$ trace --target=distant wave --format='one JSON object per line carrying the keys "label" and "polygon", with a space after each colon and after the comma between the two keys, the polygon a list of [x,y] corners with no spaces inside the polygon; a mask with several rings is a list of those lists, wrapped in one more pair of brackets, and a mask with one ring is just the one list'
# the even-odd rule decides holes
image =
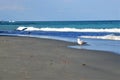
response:
{"label": "distant wave", "polygon": [[26,27],[22,26],[24,27],[21,26],[19,27],[15,30],[26,31],[52,31],[65,32],[111,32],[120,33],[120,28],[116,28],[106,29],[84,29],[70,28],[40,28],[30,27]]}
{"label": "distant wave", "polygon": [[111,35],[101,36],[79,36],[83,38],[88,38],[99,39],[103,39],[116,40],[120,40],[120,36],[117,36],[113,34],[109,34]]}

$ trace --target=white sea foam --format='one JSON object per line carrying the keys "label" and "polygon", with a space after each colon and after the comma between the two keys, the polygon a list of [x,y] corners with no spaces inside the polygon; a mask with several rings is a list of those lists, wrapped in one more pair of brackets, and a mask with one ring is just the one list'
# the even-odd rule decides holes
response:
{"label": "white sea foam", "polygon": [[28,31],[36,31],[41,30],[39,28],[31,27],[23,27],[25,26],[21,27],[21,26],[16,29],[17,30],[23,31],[21,30]]}
{"label": "white sea foam", "polygon": [[31,31],[53,31],[66,32],[113,32],[120,33],[120,28],[116,28],[106,29],[84,29],[70,28],[42,28],[28,27],[23,27],[25,26],[21,27],[21,26],[16,29],[17,30]]}
{"label": "white sea foam", "polygon": [[88,38],[99,39],[103,39],[116,40],[120,40],[120,36],[116,36],[113,34],[109,34],[111,35],[101,36],[79,36],[83,38]]}

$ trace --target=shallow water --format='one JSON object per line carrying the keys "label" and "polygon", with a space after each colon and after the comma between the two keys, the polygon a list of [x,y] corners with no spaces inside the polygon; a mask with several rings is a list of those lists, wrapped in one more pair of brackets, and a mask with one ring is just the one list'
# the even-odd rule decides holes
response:
{"label": "shallow water", "polygon": [[119,54],[120,54],[120,41],[109,40],[95,39],[82,39],[87,42],[87,45],[81,45],[83,46],[78,45],[72,46],[68,46],[71,48],[83,49],[94,50],[106,51],[113,52]]}

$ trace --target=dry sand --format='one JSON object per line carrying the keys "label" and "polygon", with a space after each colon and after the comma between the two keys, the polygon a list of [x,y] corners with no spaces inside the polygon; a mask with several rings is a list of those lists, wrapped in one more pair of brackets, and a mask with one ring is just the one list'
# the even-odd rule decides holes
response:
{"label": "dry sand", "polygon": [[9,37],[1,36],[0,39],[0,80],[120,80],[120,57],[119,55],[108,52],[98,51],[83,50],[75,49],[68,48],[67,46],[76,45],[73,43],[71,43],[60,41],[46,39],[42,39],[23,37]]}

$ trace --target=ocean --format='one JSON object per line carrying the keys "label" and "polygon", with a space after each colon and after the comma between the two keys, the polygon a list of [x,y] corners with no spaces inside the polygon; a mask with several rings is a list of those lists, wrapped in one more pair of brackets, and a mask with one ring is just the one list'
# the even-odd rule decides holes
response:
{"label": "ocean", "polygon": [[67,46],[70,48],[84,49],[93,50],[108,51],[113,52],[119,54],[120,54],[120,21],[0,21],[0,35],[15,36],[26,36],[30,37],[45,38],[60,40],[77,43],[77,38],[80,37],[83,41],[87,42],[87,45],[81,45],[83,46],[78,45],[74,44],[76,45]]}

